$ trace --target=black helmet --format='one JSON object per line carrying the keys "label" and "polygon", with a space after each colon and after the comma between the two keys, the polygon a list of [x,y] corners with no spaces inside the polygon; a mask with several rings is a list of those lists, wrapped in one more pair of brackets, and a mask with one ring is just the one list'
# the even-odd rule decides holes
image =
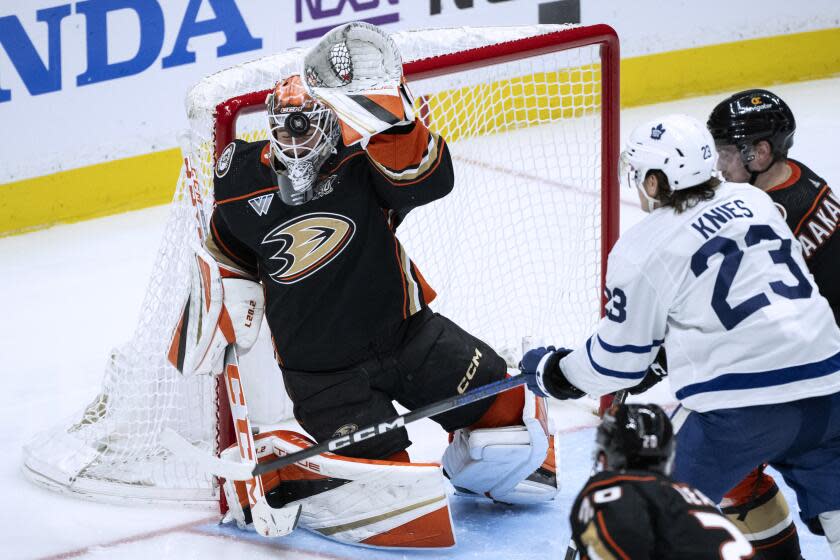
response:
{"label": "black helmet", "polygon": [[785,102],[770,91],[759,89],[751,89],[734,94],[717,105],[710,114],[707,126],[717,144],[729,144],[737,146],[746,164],[751,159],[750,148],[757,142],[765,140],[771,144],[775,160],[787,156],[787,152],[793,144],[793,138],[796,126],[793,114]]}
{"label": "black helmet", "polygon": [[657,404],[622,404],[611,407],[604,415],[603,420],[597,431],[596,442],[596,455],[602,453],[606,456],[607,466],[610,470],[639,469],[656,471],[666,475],[670,473],[675,444],[672,425],[667,415]]}

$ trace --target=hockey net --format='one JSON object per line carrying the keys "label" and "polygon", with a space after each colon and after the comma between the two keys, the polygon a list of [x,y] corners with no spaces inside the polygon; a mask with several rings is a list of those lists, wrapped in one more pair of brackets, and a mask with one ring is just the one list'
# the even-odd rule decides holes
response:
{"label": "hockey net", "polygon": [[[609,26],[543,26],[440,29],[394,33],[403,56],[405,73],[416,100],[416,109],[429,127],[446,138],[454,159],[456,186],[450,196],[410,212],[397,235],[438,296],[432,307],[515,360],[525,335],[556,343],[576,344],[591,332],[600,315],[606,255],[618,232],[616,164],[618,135],[618,40]],[[232,443],[223,395],[212,377],[183,378],[166,360],[169,340],[189,289],[190,242],[197,237],[195,214],[188,195],[190,182],[197,186],[205,213],[211,214],[214,159],[233,137],[249,140],[266,139],[264,97],[276,80],[296,71],[302,51],[296,49],[222,71],[201,81],[188,94],[187,107],[190,129],[183,139],[183,151],[190,164],[182,172],[133,338],[110,353],[100,394],[72,421],[38,436],[25,449],[25,473],[47,487],[99,499],[212,503],[220,497],[216,480],[166,452],[158,443],[158,435],[169,426],[212,454]],[[271,365],[247,367],[249,403],[262,394],[282,394],[282,382],[277,372],[254,371],[276,369],[267,344],[251,352]],[[291,416],[282,398],[269,401],[257,424]]]}

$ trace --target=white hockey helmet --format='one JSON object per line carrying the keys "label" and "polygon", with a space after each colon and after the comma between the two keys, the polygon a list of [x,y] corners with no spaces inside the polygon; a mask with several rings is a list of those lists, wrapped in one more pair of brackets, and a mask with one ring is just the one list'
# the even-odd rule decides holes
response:
{"label": "white hockey helmet", "polygon": [[673,114],[646,122],[633,130],[620,157],[620,176],[627,176],[631,183],[641,189],[647,173],[652,170],[661,170],[666,176],[672,190],[682,190],[702,184],[714,176],[718,157],[713,138],[703,123],[687,115]]}

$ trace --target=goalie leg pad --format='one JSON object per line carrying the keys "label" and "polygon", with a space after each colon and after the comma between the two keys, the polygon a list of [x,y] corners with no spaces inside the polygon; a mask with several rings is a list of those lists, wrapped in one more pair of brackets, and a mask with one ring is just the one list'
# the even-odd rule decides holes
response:
{"label": "goalie leg pad", "polygon": [[[455,540],[444,481],[439,465],[360,459],[323,453],[264,475],[267,502],[273,507],[300,504],[302,508],[299,526],[346,544],[376,547],[414,548],[442,548],[454,546]],[[292,431],[278,430],[256,435],[257,454],[259,462],[299,451],[312,445],[310,440]],[[243,484],[225,482],[226,496],[232,497],[230,514],[242,527],[251,520]],[[238,450],[229,447],[222,455],[238,457]]]}
{"label": "goalie leg pad", "polygon": [[553,436],[549,436],[545,400],[525,390],[525,405],[523,411],[523,425],[493,428],[461,429],[454,432],[452,441],[444,453],[443,460],[444,470],[459,494],[485,496],[499,502],[514,504],[530,504],[552,500],[558,492]]}
{"label": "goalie leg pad", "polygon": [[754,470],[741,482],[725,495],[720,505],[722,511],[730,521],[736,525],[756,549],[761,551],[761,558],[768,560],[784,560],[800,558],[801,554],[797,530],[786,501],[772,477],[763,472],[763,466]]}

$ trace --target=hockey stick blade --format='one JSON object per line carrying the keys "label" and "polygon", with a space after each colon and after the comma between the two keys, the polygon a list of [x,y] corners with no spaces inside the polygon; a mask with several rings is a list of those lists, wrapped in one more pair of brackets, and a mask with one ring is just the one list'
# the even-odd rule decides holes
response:
{"label": "hockey stick blade", "polygon": [[284,536],[291,533],[296,527],[303,507],[299,504],[277,508],[271,507],[267,502],[265,496],[261,496],[251,508],[251,513],[255,530],[264,537],[277,537]]}
{"label": "hockey stick blade", "polygon": [[400,428],[412,422],[442,413],[483,399],[508,390],[526,383],[526,377],[521,374],[482,386],[461,395],[456,395],[411,411],[405,414],[396,416],[382,422],[364,427],[350,434],[330,439],[294,453],[289,454],[267,462],[259,463],[252,472],[251,477],[263,474],[311,457],[327,452],[332,452],[378,436],[395,429]]}
{"label": "hockey stick blade", "polygon": [[217,457],[205,451],[199,449],[171,428],[166,428],[162,433],[159,439],[161,445],[177,456],[185,460],[196,464],[202,471],[230,480],[242,481],[252,479],[254,464],[229,461]]}

